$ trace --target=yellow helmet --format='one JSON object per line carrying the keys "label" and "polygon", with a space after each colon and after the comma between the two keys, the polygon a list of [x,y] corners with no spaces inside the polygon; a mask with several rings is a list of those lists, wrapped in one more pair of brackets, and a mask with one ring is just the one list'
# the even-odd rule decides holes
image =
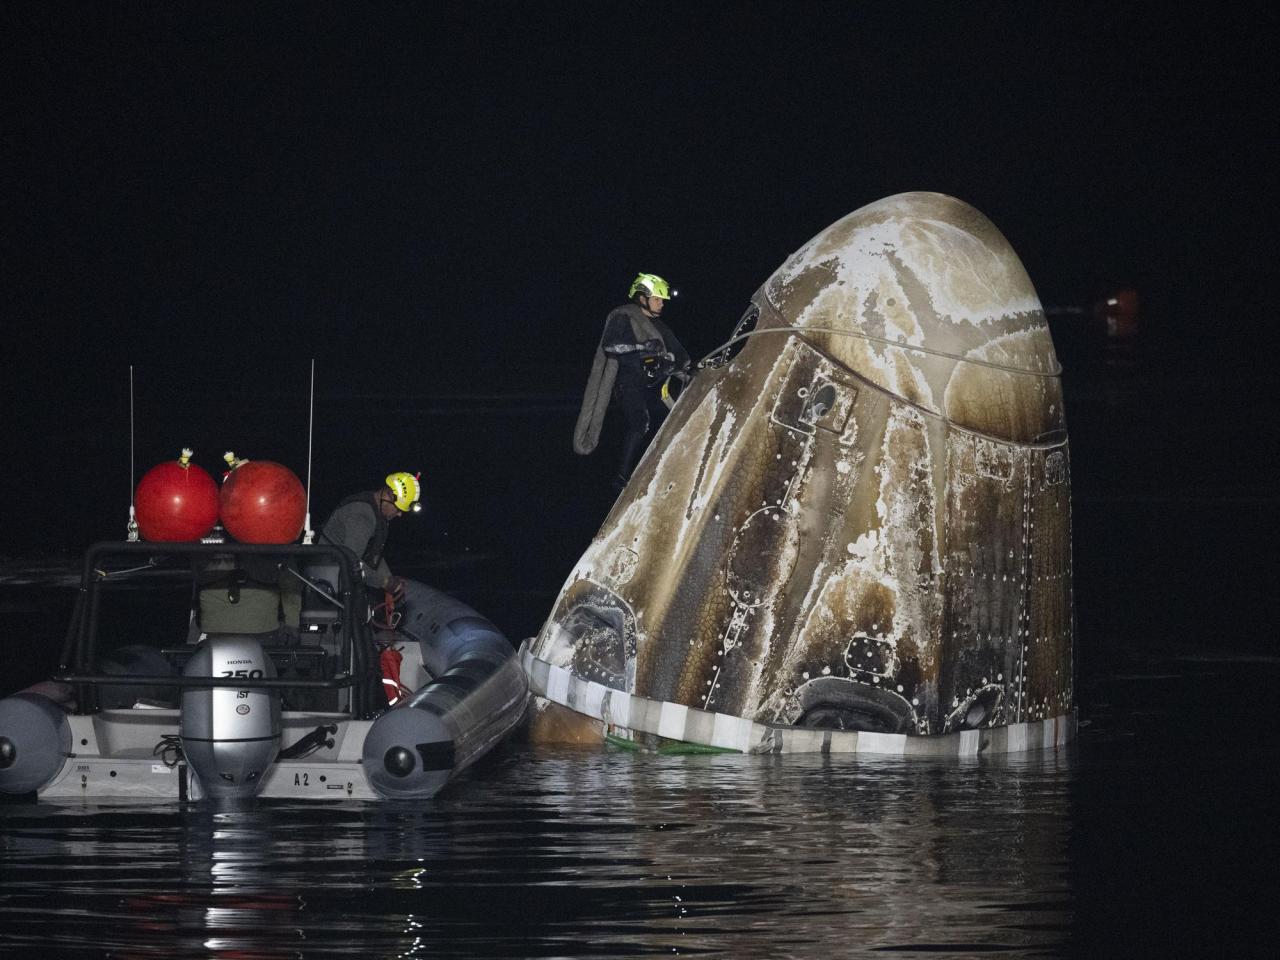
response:
{"label": "yellow helmet", "polygon": [[420,474],[413,474],[401,471],[393,473],[387,476],[385,481],[387,486],[395,495],[395,505],[401,512],[419,512],[421,508],[420,499],[421,493]]}
{"label": "yellow helmet", "polygon": [[665,279],[655,274],[645,273],[640,273],[631,284],[628,293],[628,298],[633,298],[639,293],[667,300],[671,299],[677,295],[678,291],[673,290]]}

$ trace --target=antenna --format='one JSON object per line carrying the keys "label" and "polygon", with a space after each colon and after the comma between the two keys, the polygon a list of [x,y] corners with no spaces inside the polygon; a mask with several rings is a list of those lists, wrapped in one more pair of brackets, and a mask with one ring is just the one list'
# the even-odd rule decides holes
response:
{"label": "antenna", "polygon": [[127,541],[134,542],[139,541],[139,528],[136,520],[135,499],[135,450],[134,427],[134,388],[133,365],[129,365],[130,426],[130,496],[129,519],[127,525]]}
{"label": "antenna", "polygon": [[306,511],[304,525],[303,544],[311,544],[314,540],[314,532],[311,527],[310,501],[312,466],[312,444],[314,423],[315,359],[312,357],[310,373],[310,400],[308,434],[308,455],[306,497]]}

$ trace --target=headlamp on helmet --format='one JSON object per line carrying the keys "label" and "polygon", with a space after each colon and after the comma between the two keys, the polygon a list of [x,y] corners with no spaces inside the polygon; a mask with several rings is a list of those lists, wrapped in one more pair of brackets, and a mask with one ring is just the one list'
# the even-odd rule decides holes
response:
{"label": "headlamp on helmet", "polygon": [[640,273],[633,281],[629,290],[628,297],[633,299],[637,294],[642,292],[647,295],[667,300],[671,299],[678,295],[678,291],[671,288],[666,280],[654,274],[646,273]]}
{"label": "headlamp on helmet", "polygon": [[419,513],[422,509],[420,501],[421,494],[420,473],[412,474],[403,471],[392,473],[386,477],[386,486],[393,492],[395,506],[402,512]]}

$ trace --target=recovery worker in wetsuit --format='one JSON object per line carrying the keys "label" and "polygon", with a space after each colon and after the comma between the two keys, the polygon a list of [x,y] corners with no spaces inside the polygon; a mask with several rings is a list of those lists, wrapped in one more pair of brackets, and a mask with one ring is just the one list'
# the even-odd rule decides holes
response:
{"label": "recovery worker in wetsuit", "polygon": [[685,378],[691,358],[660,316],[667,302],[675,295],[666,280],[654,274],[640,273],[632,283],[628,294],[632,301],[609,312],[587,385],[574,436],[574,451],[585,456],[597,447],[605,413],[611,402],[623,418],[623,435],[615,487],[620,490],[627,482],[651,434],[666,412],[659,398],[663,384],[671,374]]}
{"label": "recovery worker in wetsuit", "polygon": [[378,489],[353,494],[342,501],[324,522],[320,532],[320,541],[347,547],[360,559],[360,568],[365,586],[371,590],[390,593],[395,601],[403,599],[404,585],[402,578],[393,576],[384,558],[384,554],[390,522],[406,513],[419,512],[421,491],[419,475],[397,471],[386,477],[385,485]]}

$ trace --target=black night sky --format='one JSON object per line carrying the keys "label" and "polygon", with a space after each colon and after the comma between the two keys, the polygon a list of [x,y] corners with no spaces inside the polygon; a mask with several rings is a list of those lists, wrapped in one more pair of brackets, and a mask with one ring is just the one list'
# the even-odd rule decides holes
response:
{"label": "black night sky", "polygon": [[[899,190],[953,193],[987,214],[1012,241],[1047,306],[1085,306],[1111,283],[1140,291],[1147,370],[1200,385],[1137,398],[1154,433],[1177,437],[1181,412],[1154,410],[1172,396],[1194,408],[1201,431],[1223,421],[1238,431],[1211,448],[1148,445],[1123,477],[1089,452],[1106,423],[1073,420],[1077,486],[1235,481],[1222,465],[1274,461],[1274,400],[1258,417],[1230,385],[1268,382],[1264,343],[1272,321],[1264,297],[1274,130],[1271,8],[1168,8],[1125,4],[110,4],[15,3],[3,7],[3,313],[6,476],[4,552],[73,550],[118,531],[127,493],[128,365],[136,364],[138,472],[189,444],[211,469],[227,445],[304,468],[307,359],[318,360],[316,498],[324,504],[407,458],[425,469],[455,539],[537,502],[543,489],[583,486],[583,462],[567,455],[572,414],[603,319],[638,269],[663,273],[683,291],[670,320],[695,356],[721,343],[758,285],[802,242],[849,211]],[[461,450],[430,431],[461,404],[528,395],[552,411],[517,428],[522,444],[477,427]],[[1072,401],[1090,375],[1070,362],[1070,328],[1056,328]],[[31,496],[53,476],[60,492],[39,498],[41,523],[30,523]]]}
{"label": "black night sky", "polygon": [[5,314],[10,332],[60,352],[104,348],[123,360],[184,353],[193,357],[396,355],[474,349],[461,363],[489,357],[556,359],[579,347],[637,268],[668,272],[684,289],[683,320],[691,342],[709,347],[761,281],[790,251],[838,216],[879,197],[911,188],[953,193],[982,210],[1011,238],[1047,304],[1066,303],[1106,279],[1132,283],[1161,306],[1247,298],[1253,241],[1262,237],[1260,181],[1274,147],[1267,28],[1275,14],[1200,8],[1179,15],[1135,5],[705,3],[669,5],[219,4],[5,5]]}

